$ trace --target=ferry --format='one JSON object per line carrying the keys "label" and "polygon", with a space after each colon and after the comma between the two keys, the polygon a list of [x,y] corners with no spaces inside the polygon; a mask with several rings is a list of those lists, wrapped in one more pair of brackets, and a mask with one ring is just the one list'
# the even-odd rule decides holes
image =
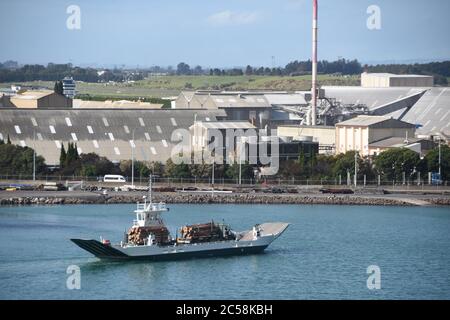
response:
{"label": "ferry", "polygon": [[144,203],[138,203],[135,212],[136,218],[120,243],[113,244],[107,239],[94,240],[82,239],[69,239],[75,244],[102,260],[136,260],[141,259],[155,261],[235,255],[257,254],[262,252],[289,227],[289,223],[273,222],[254,225],[250,230],[238,232],[232,230],[229,225],[212,221],[207,223],[184,226],[177,233],[176,237],[172,238],[161,215],[169,210],[164,202],[154,203],[152,199],[152,178],[150,177],[148,195],[143,197]]}

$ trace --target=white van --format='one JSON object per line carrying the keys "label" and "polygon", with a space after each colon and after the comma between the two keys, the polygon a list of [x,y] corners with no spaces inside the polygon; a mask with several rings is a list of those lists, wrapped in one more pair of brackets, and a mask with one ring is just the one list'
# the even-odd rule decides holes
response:
{"label": "white van", "polygon": [[126,179],[121,175],[105,175],[103,179],[103,182],[114,182],[118,183],[122,182],[126,182]]}

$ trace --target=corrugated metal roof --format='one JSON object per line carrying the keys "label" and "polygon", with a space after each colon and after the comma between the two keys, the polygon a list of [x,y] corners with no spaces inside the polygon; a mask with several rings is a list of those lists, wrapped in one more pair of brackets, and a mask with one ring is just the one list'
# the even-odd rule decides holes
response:
{"label": "corrugated metal roof", "polygon": [[47,96],[54,93],[53,91],[38,91],[30,90],[32,91],[27,91],[23,93],[15,95],[16,96],[11,97],[11,99],[15,99],[32,100],[39,99],[43,97]]}
{"label": "corrugated metal roof", "polygon": [[265,94],[264,96],[271,105],[306,105],[307,103],[303,95],[301,94]]}
{"label": "corrugated metal roof", "polygon": [[367,106],[371,110],[375,109],[403,98],[409,97],[412,95],[417,94],[426,90],[426,88],[394,87],[396,88],[371,88],[344,86],[323,86],[326,98],[334,98],[343,104],[353,105],[356,104],[362,104]]}
{"label": "corrugated metal roof", "polygon": [[450,88],[432,88],[425,93],[403,118],[404,121],[410,122],[422,126],[417,130],[419,134],[429,135],[439,133],[443,133],[446,135],[450,135]]}
{"label": "corrugated metal roof", "polygon": [[354,118],[338,123],[337,126],[369,126],[371,125],[389,120],[389,118],[382,116],[371,116],[361,115]]}
{"label": "corrugated metal roof", "polygon": [[[95,152],[101,156],[105,156],[112,160],[122,160],[131,159],[131,152],[130,141],[134,130],[135,155],[136,159],[142,161],[160,161],[165,162],[171,155],[172,147],[178,142],[171,140],[175,129],[188,129],[194,122],[195,117],[199,121],[205,121],[209,120],[217,121],[217,117],[225,117],[225,110],[211,110],[189,109],[132,110],[120,109],[114,111],[97,109],[38,110],[32,109],[0,109],[0,134],[4,137],[10,136],[12,143],[18,144],[23,141],[29,146],[35,145],[37,153],[45,157],[47,164],[58,164],[61,144],[74,140],[74,133],[77,140],[77,146],[81,148],[84,153]],[[42,140],[38,139],[34,140],[34,133],[41,135]],[[173,125],[172,117],[178,126]],[[119,149],[119,155],[114,148]],[[37,126],[32,125],[34,121]],[[138,120],[142,117],[142,122]]]}
{"label": "corrugated metal roof", "polygon": [[386,139],[375,142],[370,144],[370,147],[383,148],[391,148],[407,146],[408,145],[422,141],[423,141],[423,139],[413,138],[408,138],[406,144],[406,137],[392,137]]}
{"label": "corrugated metal roof", "polygon": [[267,99],[262,95],[210,95],[211,98],[218,108],[270,108],[271,106]]}
{"label": "corrugated metal roof", "polygon": [[219,122],[197,122],[197,125],[199,125],[207,129],[255,129],[256,127],[252,124],[246,121],[221,121]]}

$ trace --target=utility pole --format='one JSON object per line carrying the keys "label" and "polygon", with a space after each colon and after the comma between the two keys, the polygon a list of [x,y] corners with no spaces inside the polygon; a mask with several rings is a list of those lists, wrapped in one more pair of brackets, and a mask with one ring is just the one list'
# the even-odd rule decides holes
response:
{"label": "utility pole", "polygon": [[439,134],[439,143],[438,147],[439,153],[439,180],[443,181],[442,180],[441,175],[441,137]]}
{"label": "utility pole", "polygon": [[355,149],[355,158],[354,163],[355,161],[354,168],[354,185],[356,189],[357,186],[357,159],[358,153]]}
{"label": "utility pole", "polygon": [[242,169],[241,166],[242,168],[242,163],[241,159],[242,155],[242,141],[239,145],[239,186],[241,186]]}
{"label": "utility pole", "polygon": [[36,149],[35,145],[36,139],[36,133],[34,129],[33,132],[33,181],[37,180],[36,179]]}
{"label": "utility pole", "polygon": [[214,184],[215,180],[214,182],[215,172],[215,149],[214,151],[213,159],[212,170],[212,187],[214,190]]}
{"label": "utility pole", "polygon": [[135,134],[135,129],[133,129],[132,134],[132,141],[131,145],[132,149],[132,186],[134,189],[134,150],[135,144],[134,140]]}

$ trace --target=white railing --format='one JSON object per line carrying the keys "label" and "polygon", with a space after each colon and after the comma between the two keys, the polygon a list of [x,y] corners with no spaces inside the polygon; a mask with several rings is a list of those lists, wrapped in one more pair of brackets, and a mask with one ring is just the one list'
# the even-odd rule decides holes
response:
{"label": "white railing", "polygon": [[166,209],[166,204],[161,202],[161,203],[152,204],[151,209],[153,211],[165,211]]}
{"label": "white railing", "polygon": [[137,205],[137,209],[138,211],[142,211],[146,209],[145,205],[146,206],[144,203],[138,203]]}

